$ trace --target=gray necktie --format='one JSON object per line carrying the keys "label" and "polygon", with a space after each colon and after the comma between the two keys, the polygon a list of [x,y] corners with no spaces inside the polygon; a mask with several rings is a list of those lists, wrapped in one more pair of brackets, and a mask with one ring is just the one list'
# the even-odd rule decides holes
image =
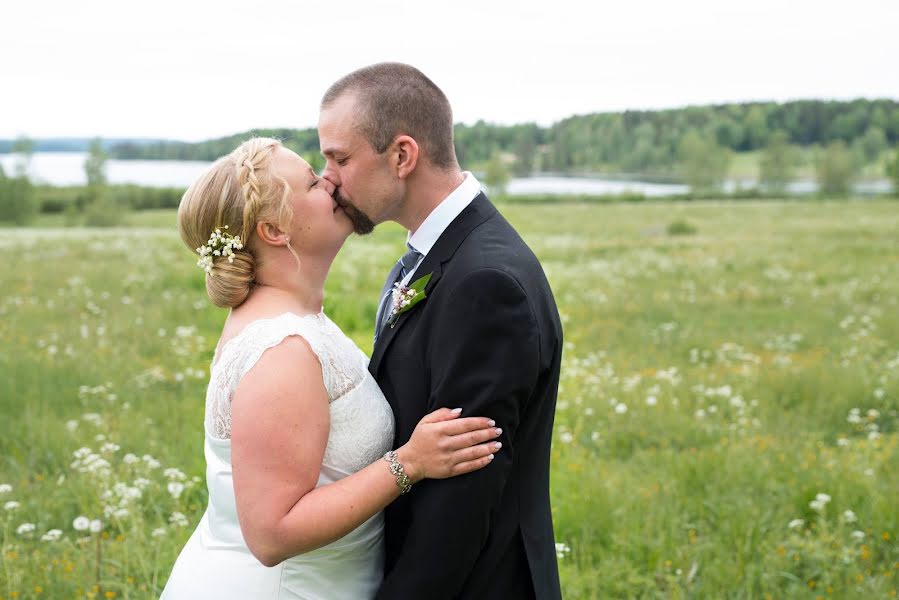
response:
{"label": "gray necktie", "polygon": [[408,274],[417,264],[422,254],[407,244],[408,252],[400,258],[389,273],[382,290],[381,298],[376,318],[376,325],[374,337],[374,342],[376,343],[381,332],[385,326],[393,307],[392,294],[393,289],[396,283],[403,280]]}

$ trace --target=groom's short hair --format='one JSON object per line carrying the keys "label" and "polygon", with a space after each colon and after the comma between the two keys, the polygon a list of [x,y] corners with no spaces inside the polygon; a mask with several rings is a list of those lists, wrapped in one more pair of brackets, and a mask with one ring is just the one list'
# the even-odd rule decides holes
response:
{"label": "groom's short hair", "polygon": [[427,160],[436,167],[446,169],[458,166],[453,143],[453,119],[450,104],[443,91],[419,70],[407,64],[385,62],[364,67],[345,76],[333,84],[322,98],[321,107],[325,108],[347,93],[356,95],[357,128],[379,154],[385,152],[397,135],[408,135],[415,139]]}

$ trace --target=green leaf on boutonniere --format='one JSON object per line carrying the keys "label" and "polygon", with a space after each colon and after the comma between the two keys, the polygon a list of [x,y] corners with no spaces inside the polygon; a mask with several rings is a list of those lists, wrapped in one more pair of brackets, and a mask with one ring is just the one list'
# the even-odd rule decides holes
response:
{"label": "green leaf on boutonniere", "polygon": [[407,312],[420,302],[426,298],[425,288],[433,275],[430,273],[413,282],[408,286],[397,285],[393,293],[393,301],[394,307],[388,319],[388,323],[392,329],[401,313]]}

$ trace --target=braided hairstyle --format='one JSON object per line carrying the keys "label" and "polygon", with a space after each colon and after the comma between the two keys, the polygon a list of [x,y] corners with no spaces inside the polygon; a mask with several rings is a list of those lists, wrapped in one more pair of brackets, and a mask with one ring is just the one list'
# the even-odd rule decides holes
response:
{"label": "braided hairstyle", "polygon": [[233,235],[239,235],[244,244],[243,250],[235,251],[233,263],[222,257],[214,257],[213,274],[206,274],[206,289],[211,301],[219,307],[235,308],[245,301],[254,285],[257,269],[260,265],[257,258],[256,224],[262,221],[271,222],[282,228],[290,223],[293,215],[289,201],[290,189],[285,180],[273,174],[270,169],[273,154],[281,144],[278,140],[260,137],[247,140],[230,154],[219,159],[188,188],[181,200],[178,212],[178,227],[182,240],[193,251],[207,242],[211,233],[218,227],[228,227],[227,231]]}

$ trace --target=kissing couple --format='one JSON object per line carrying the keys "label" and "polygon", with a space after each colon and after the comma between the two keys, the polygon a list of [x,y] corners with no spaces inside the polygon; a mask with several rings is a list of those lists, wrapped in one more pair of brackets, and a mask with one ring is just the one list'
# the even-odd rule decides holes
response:
{"label": "kissing couple", "polygon": [[[333,84],[323,96],[317,129],[326,167],[321,177],[301,158],[274,139],[253,138],[214,163],[184,194],[178,212],[179,233],[189,248],[199,253],[210,301],[230,310],[213,358],[206,396],[204,430],[209,506],[177,560],[162,595],[165,600],[406,599],[495,598],[551,600],[561,598],[549,495],[550,450],[562,350],[562,327],[550,287],[535,255],[482,191],[474,175],[461,170],[454,151],[452,110],[444,93],[418,69],[400,63],[382,63],[356,70]],[[352,232],[364,234],[388,220],[408,229],[407,250],[388,273],[376,313],[373,354],[369,359],[322,311],[324,284],[334,258]]]}

